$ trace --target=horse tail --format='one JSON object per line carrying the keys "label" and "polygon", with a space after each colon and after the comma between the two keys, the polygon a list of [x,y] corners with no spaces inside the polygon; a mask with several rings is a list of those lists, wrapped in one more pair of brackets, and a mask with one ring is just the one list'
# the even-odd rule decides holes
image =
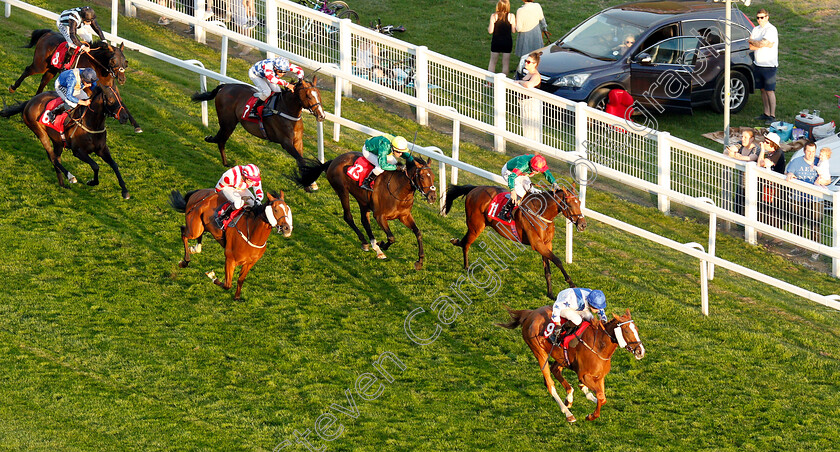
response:
{"label": "horse tail", "polygon": [[445,199],[444,213],[448,214],[450,210],[455,199],[456,199],[467,194],[471,191],[476,188],[476,186],[470,185],[450,185],[447,191]]}
{"label": "horse tail", "polygon": [[0,110],[0,117],[8,118],[15,115],[22,113],[27,103],[25,102],[19,102],[17,104],[5,107],[4,109]]}
{"label": "horse tail", "polygon": [[513,310],[506,306],[505,307],[511,317],[511,321],[507,323],[498,323],[494,325],[509,329],[513,329],[518,327],[522,324],[522,320],[530,313],[533,311],[529,310]]}
{"label": "horse tail", "polygon": [[177,211],[182,213],[186,211],[187,199],[192,192],[188,193],[186,198],[177,190],[172,190],[169,196],[169,203],[172,208]]}
{"label": "horse tail", "polygon": [[30,48],[34,46],[42,36],[51,32],[51,29],[37,29],[32,32],[29,44],[23,47],[26,48]]}
{"label": "horse tail", "polygon": [[205,101],[214,99],[218,93],[225,84],[219,84],[211,91],[202,93],[198,92],[194,93],[191,97],[192,101],[197,102]]}
{"label": "horse tail", "polygon": [[307,187],[316,181],[325,170],[329,167],[332,162],[332,160],[322,163],[316,160],[303,158],[299,163],[298,168],[293,177],[294,182],[302,187]]}

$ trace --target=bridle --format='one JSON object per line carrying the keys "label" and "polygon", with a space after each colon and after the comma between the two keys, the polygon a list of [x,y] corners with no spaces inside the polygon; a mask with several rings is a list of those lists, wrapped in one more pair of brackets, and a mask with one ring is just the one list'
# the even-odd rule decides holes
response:
{"label": "bridle", "polygon": [[[301,106],[307,110],[312,114],[317,116],[315,112],[315,109],[320,106],[323,108],[320,101],[320,96],[315,96],[319,102],[309,105],[308,106],[304,104],[303,99],[308,99],[312,91],[316,89],[316,87],[311,85],[307,87],[303,87]],[[302,87],[302,81],[301,84]]]}
{"label": "bridle", "polygon": [[[626,344],[624,348],[635,355],[637,351],[639,346],[641,345],[641,340],[631,341],[629,342],[625,341]],[[635,325],[634,320],[630,318],[630,320],[623,322],[617,324],[615,328],[620,328],[626,324],[631,324]],[[638,340],[638,334],[634,332],[634,334]],[[618,342],[616,339],[615,341],[617,344]]]}
{"label": "bridle", "polygon": [[569,212],[569,220],[576,225],[577,225],[581,218],[585,218],[582,212],[576,214],[572,213],[572,209],[571,208],[572,204],[569,198],[577,198],[576,193],[570,190],[561,188],[553,191],[556,193],[558,191],[564,193],[563,202],[567,208],[562,210]]}
{"label": "bridle", "polygon": [[[428,171],[430,177],[434,177],[431,170],[428,166],[420,167],[415,164],[415,170],[412,175],[408,175],[408,169],[404,167],[403,173],[409,181],[413,192],[418,191],[425,196],[428,197],[429,193],[436,190],[434,184],[424,188],[421,183],[422,171]],[[388,184],[388,194],[395,199],[400,200],[393,192],[390,187],[390,178]]]}
{"label": "bridle", "polygon": [[[239,235],[246,243],[252,247],[259,249],[265,248],[270,237],[270,233],[265,242],[261,245],[257,245],[251,242],[247,236],[243,234],[239,228],[238,223],[233,227]],[[278,231],[279,233],[280,227],[280,220],[281,220],[290,216],[286,213],[286,209],[283,209],[284,213],[281,217],[276,218]],[[280,199],[276,199],[267,205],[266,204],[265,209],[273,208],[274,202],[281,201]]]}
{"label": "bridle", "polygon": [[[613,343],[619,344],[619,341],[613,335],[611,331],[617,328],[621,328],[624,324],[635,324],[633,318],[627,321],[619,323],[610,330],[605,332]],[[609,361],[614,351],[607,356],[606,358],[600,355],[600,354],[581,338],[579,341],[588,349],[600,359],[604,361]],[[641,346],[641,341],[636,341],[626,342],[624,348],[635,355],[639,346]],[[638,339],[638,335],[636,334],[636,338]]]}
{"label": "bridle", "polygon": [[[69,115],[69,119],[73,122],[74,126],[80,128],[90,134],[98,134],[107,132],[105,127],[100,130],[92,130],[85,126],[83,122],[82,122],[87,113],[91,110],[89,106],[85,106],[81,114],[77,119]],[[112,87],[107,86],[111,91],[119,106],[118,110],[112,116],[119,121],[120,112],[125,108],[120,98]],[[104,87],[100,87],[100,92],[97,96],[104,96]],[[72,132],[70,135],[71,139],[74,135]],[[107,104],[105,107],[110,108]]]}

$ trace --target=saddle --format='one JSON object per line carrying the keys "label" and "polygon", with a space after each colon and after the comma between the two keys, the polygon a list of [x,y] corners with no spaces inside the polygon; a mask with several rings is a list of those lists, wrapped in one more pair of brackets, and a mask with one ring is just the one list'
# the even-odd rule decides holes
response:
{"label": "saddle", "polygon": [[[568,354],[568,349],[576,347],[583,332],[592,324],[584,319],[579,326],[575,329],[568,319],[564,319],[561,323],[561,330],[555,330],[553,323],[547,323],[543,334],[545,338],[555,346],[562,347],[564,352],[564,356],[567,368],[570,364]],[[571,325],[571,329],[567,328]]]}
{"label": "saddle", "polygon": [[[229,227],[235,227],[239,220],[243,215],[244,209],[244,205],[242,208],[233,211],[226,220],[223,221],[221,227],[222,233]],[[218,226],[219,223],[218,218],[224,213],[231,204],[232,203],[228,202],[222,205],[215,213],[212,219]]]}
{"label": "saddle", "polygon": [[[374,169],[374,165],[367,160],[364,156],[360,156],[355,161],[346,171],[347,176],[358,183],[359,186],[362,186],[364,181],[370,172]],[[372,189],[375,182],[375,178],[370,185]]]}
{"label": "saddle", "polygon": [[279,114],[275,107],[280,97],[280,93],[272,93],[263,104],[255,108],[254,107],[259,98],[251,96],[253,97],[248,101],[241,117],[242,120],[252,122],[261,122],[263,118],[278,114]]}
{"label": "saddle", "polygon": [[80,54],[80,48],[76,48],[75,52],[68,52],[69,48],[69,44],[65,41],[59,44],[50,60],[50,64],[54,67],[61,70],[70,69],[74,66]]}
{"label": "saddle", "polygon": [[55,117],[54,121],[50,122],[48,113],[56,108],[63,103],[63,98],[57,97],[46,104],[45,109],[38,121],[50,128],[57,131],[61,135],[62,141],[66,141],[64,135],[66,118],[68,117],[69,111],[64,112]]}

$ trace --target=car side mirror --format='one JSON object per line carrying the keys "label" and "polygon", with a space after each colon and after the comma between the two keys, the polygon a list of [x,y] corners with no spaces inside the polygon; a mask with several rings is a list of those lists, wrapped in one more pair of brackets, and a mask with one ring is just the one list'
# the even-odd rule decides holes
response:
{"label": "car side mirror", "polygon": [[634,62],[639,63],[644,65],[648,65],[652,64],[652,59],[651,55],[645,52],[641,52],[643,53],[640,53],[635,57]]}

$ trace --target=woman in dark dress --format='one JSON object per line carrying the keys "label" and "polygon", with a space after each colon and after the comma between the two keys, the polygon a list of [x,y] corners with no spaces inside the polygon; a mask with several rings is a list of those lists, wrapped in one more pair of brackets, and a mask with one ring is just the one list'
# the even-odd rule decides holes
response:
{"label": "woman in dark dress", "polygon": [[513,48],[513,43],[512,34],[516,32],[516,22],[515,15],[510,12],[510,5],[509,0],[499,0],[496,7],[496,11],[491,15],[488,31],[492,36],[491,45],[491,54],[488,71],[495,72],[499,54],[502,54],[502,73],[507,75],[509,72],[510,55]]}

